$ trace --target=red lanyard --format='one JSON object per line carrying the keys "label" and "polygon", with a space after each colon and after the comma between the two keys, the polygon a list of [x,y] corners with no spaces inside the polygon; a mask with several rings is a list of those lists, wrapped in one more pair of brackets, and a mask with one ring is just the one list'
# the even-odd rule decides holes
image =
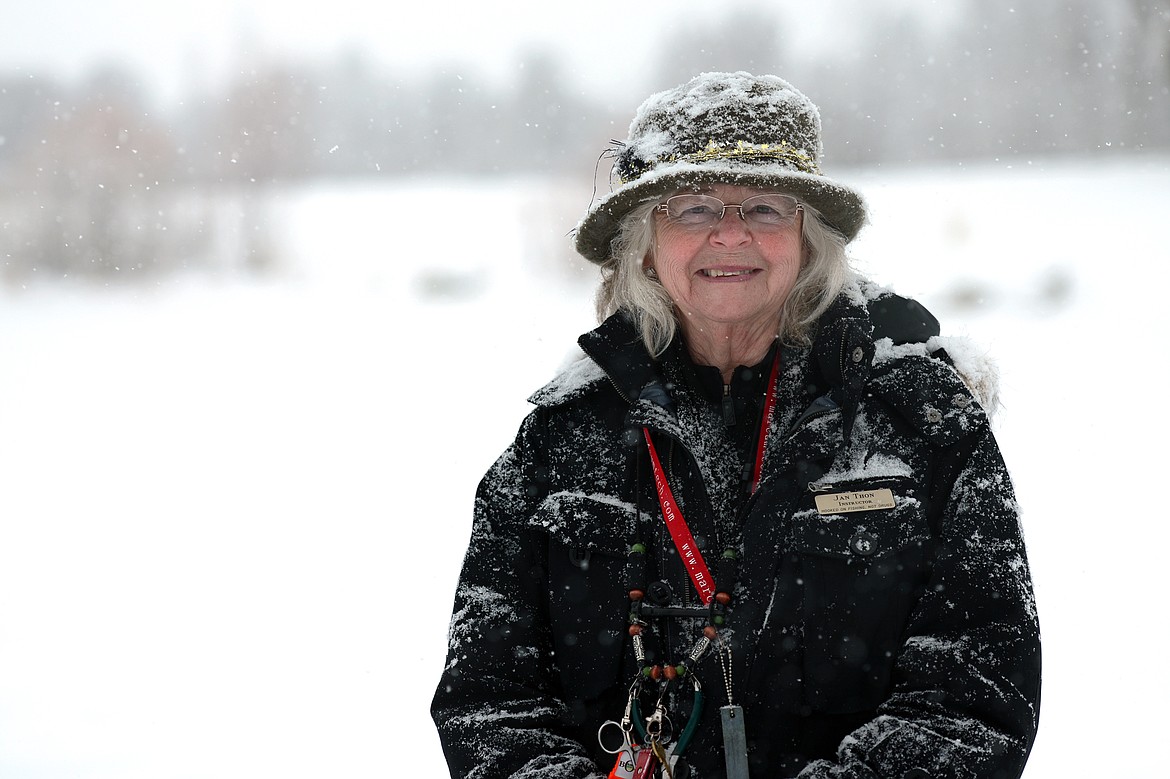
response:
{"label": "red lanyard", "polygon": [[758,487],[761,476],[765,447],[776,405],[776,387],[780,362],[779,347],[773,362],[768,388],[765,398],[764,412],[761,421],[761,426],[758,436],[757,451],[751,486],[751,493],[754,494]]}
{"label": "red lanyard", "polygon": [[[648,428],[643,427],[643,431],[650,455],[654,478],[665,524],[703,605],[710,604],[715,595],[714,582],[708,568],[671,491]],[[776,383],[780,361],[778,352],[773,362],[758,438],[756,461],[753,470],[751,489],[752,495],[757,490],[762,472],[763,459],[771,421],[776,405]]]}
{"label": "red lanyard", "polygon": [[704,606],[710,604],[715,594],[712,577],[695,542],[687,524],[673,497],[648,429],[644,427],[644,433],[650,453],[656,487],[662,509],[662,514],[675,546],[696,589]]}

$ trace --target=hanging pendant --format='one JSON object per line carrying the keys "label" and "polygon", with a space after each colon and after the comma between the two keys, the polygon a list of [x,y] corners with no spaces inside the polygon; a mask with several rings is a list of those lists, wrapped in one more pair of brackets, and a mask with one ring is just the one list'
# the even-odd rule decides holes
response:
{"label": "hanging pendant", "polygon": [[748,779],[748,768],[746,738],[743,709],[738,705],[727,705],[720,708],[723,735],[726,775],[727,779]]}

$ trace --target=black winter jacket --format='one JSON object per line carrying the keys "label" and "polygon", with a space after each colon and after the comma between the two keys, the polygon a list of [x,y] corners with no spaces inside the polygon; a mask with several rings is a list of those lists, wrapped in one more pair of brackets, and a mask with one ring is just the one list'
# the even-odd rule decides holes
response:
{"label": "black winter jacket", "polygon": [[[478,488],[472,532],[451,620],[449,655],[431,709],[453,777],[581,777],[607,774],[615,759],[598,746],[599,725],[622,717],[630,682],[638,672],[627,631],[627,553],[633,541],[647,543],[654,577],[670,583],[674,601],[693,604],[696,598],[666,532],[648,468],[642,429],[649,429],[687,522],[709,558],[734,545],[741,558],[726,635],[731,642],[731,692],[745,710],[751,777],[1016,777],[1022,772],[1037,727],[1040,675],[1038,626],[1016,501],[985,412],[928,329],[899,327],[888,312],[906,300],[851,286],[822,319],[812,348],[782,347],[778,398],[757,493],[749,497],[743,486],[744,447],[735,445],[719,409],[699,393],[679,359],[651,360],[627,319],[616,315],[579,341],[587,355],[531,398],[536,408]],[[710,655],[696,668],[708,701],[686,758],[696,778],[724,774],[718,707],[726,702],[725,675]],[[817,511],[815,496],[890,488],[894,508],[836,514]],[[692,644],[697,626],[675,619],[646,642],[653,661],[675,658]]]}

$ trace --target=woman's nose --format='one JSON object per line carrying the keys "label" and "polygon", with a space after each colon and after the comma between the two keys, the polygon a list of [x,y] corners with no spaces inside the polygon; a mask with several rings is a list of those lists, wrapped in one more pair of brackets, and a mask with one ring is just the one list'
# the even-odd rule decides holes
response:
{"label": "woman's nose", "polygon": [[742,217],[739,207],[727,206],[724,211],[723,217],[713,227],[711,235],[711,241],[721,246],[737,246],[751,242],[751,237],[747,223]]}

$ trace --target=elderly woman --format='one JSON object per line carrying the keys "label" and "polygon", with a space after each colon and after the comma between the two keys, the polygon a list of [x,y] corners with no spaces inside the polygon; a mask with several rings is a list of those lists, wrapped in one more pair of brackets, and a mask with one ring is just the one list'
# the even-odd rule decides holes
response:
{"label": "elderly woman", "polygon": [[820,114],[805,96],[777,77],[708,73],[641,106],[616,162],[617,188],[591,208],[575,233],[578,252],[601,266],[600,327],[581,337],[582,358],[531,398],[535,408],[478,489],[472,534],[456,596],[447,662],[432,707],[452,777],[545,777],[1018,777],[1038,725],[1040,652],[1037,619],[1013,490],[989,426],[986,372],[944,338],[928,311],[853,274],[843,252],[866,218],[861,196],[820,173]]}

